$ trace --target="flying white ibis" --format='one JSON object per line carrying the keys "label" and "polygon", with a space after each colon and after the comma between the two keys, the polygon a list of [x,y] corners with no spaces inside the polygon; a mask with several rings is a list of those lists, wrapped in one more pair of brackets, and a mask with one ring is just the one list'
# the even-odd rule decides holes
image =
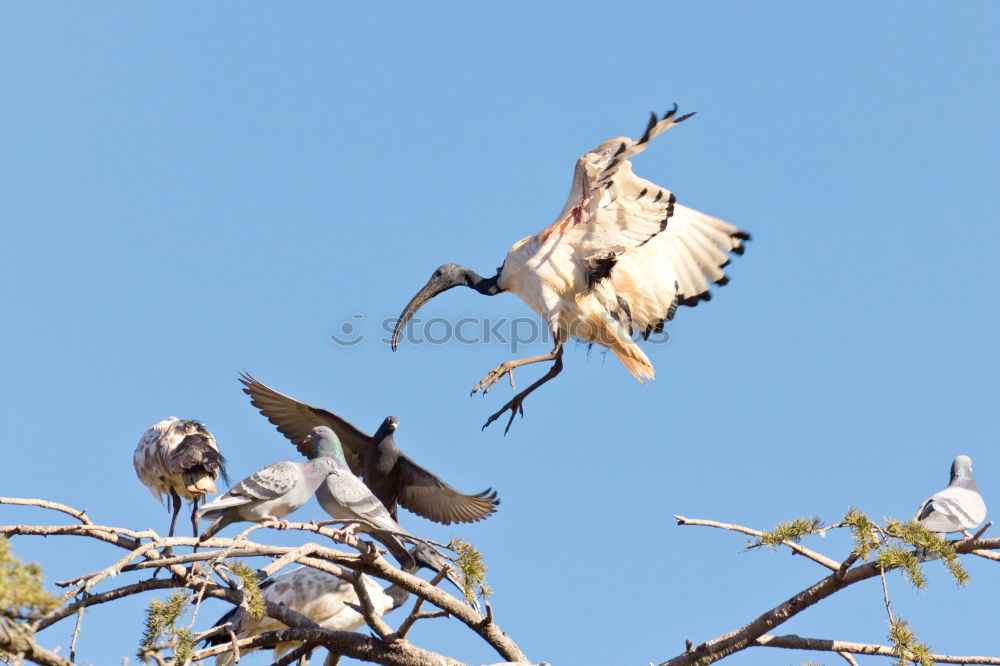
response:
{"label": "flying white ibis", "polygon": [[134,466],[140,480],[162,503],[164,494],[171,498],[173,510],[169,533],[172,537],[183,499],[190,500],[192,508],[191,520],[195,537],[198,533],[198,503],[207,494],[216,492],[215,482],[221,474],[228,481],[224,468],[225,460],[219,451],[214,437],[203,424],[192,420],[181,420],[172,416],[155,424],[146,431],[138,443],[134,455]]}
{"label": "flying white ibis", "polygon": [[604,142],[577,160],[568,201],[552,225],[513,244],[497,274],[486,279],[464,265],[442,264],[403,310],[393,331],[392,344],[394,351],[405,324],[422,305],[437,294],[460,284],[490,297],[510,290],[547,321],[555,343],[551,353],[502,363],[486,375],[471,392],[487,392],[506,374],[514,387],[513,369],[522,365],[554,360],[548,372],[513,398],[486,421],[484,428],[510,410],[506,433],[518,412],[523,416],[523,402],[527,395],[562,371],[562,347],[572,337],[608,348],[639,382],[654,378],[654,368],[633,337],[662,332],[664,324],[673,317],[678,305],[694,306],[711,298],[708,284],[724,285],[729,281],[722,269],[730,262],[729,253],[742,254],[749,234],[728,223],[678,204],[672,192],[634,174],[629,159],[644,150],[651,139],[695,114],[676,117],[676,105],[659,120],[654,112],[640,140],[621,137]]}

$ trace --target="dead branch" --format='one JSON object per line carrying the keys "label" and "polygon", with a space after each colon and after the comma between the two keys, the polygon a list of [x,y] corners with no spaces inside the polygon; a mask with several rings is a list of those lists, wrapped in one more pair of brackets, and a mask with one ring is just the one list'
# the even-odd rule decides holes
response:
{"label": "dead branch", "polygon": [[[753,646],[808,650],[817,651],[828,651],[854,654],[883,656],[897,658],[898,656],[892,646],[849,642],[843,641],[800,637],[796,635],[776,636],[765,634],[753,641]],[[1000,665],[1000,658],[996,657],[976,656],[961,656],[941,654],[930,654],[931,659],[937,663],[960,664],[977,664]]]}
{"label": "dead branch", "polygon": [[[696,519],[690,519],[676,514],[677,524],[683,526],[706,526],[738,532],[760,538],[765,533],[760,531],[734,524],[723,523],[715,521]],[[804,547],[797,543],[788,540],[780,542],[795,552],[824,566],[836,572],[840,567],[840,563],[821,554]]]}
{"label": "dead branch", "polygon": [[[709,663],[751,646],[770,629],[780,625],[804,610],[848,586],[879,575],[883,568],[878,560],[843,571],[839,562],[833,566],[834,573],[764,613],[738,629],[705,642],[665,662],[660,666],[685,666]],[[973,539],[951,541],[957,554],[967,554],[977,550],[987,551],[1000,549],[1000,539]],[[710,521],[695,521],[678,516],[678,524],[703,525],[728,529],[735,527],[735,531],[743,532],[748,529]],[[886,572],[895,567],[885,567]]]}
{"label": "dead branch", "polygon": [[[88,607],[153,590],[179,588],[196,590],[199,601],[203,597],[222,599],[237,606],[243,602],[243,591],[231,587],[232,581],[221,579],[227,584],[221,585],[210,578],[216,564],[228,557],[268,556],[276,559],[260,573],[269,575],[295,563],[319,569],[348,580],[357,579],[364,573],[397,585],[415,595],[419,601],[434,604],[441,611],[412,613],[409,623],[427,617],[452,616],[469,626],[509,662],[528,662],[519,648],[494,622],[491,614],[485,617],[464,602],[436,587],[440,577],[432,584],[398,569],[385,560],[377,548],[353,535],[312,523],[291,523],[289,529],[313,533],[354,548],[358,553],[347,553],[311,542],[297,547],[278,547],[252,541],[247,536],[262,527],[255,524],[233,539],[216,537],[202,542],[193,537],[162,537],[153,530],[136,531],[117,527],[94,524],[80,512],[64,507],[84,523],[79,525],[0,525],[0,535],[72,536],[90,538],[121,548],[128,552],[108,567],[60,582],[70,589],[65,596],[63,605],[37,620],[33,626],[14,625],[28,630],[40,631]],[[265,613],[294,630],[320,632],[311,634],[308,642],[325,647],[337,654],[388,664],[459,663],[450,658],[412,646],[372,612],[366,618],[385,639],[370,637],[359,643],[357,633],[324,631],[309,619],[285,607],[265,602]],[[154,568],[167,568],[173,576],[165,579],[149,579],[93,595],[89,591],[107,579],[127,571],[138,572]],[[273,646],[280,632],[270,632],[272,644],[259,636],[235,643],[237,648]],[[194,653],[201,659],[234,648],[232,643]],[[173,556],[174,548],[196,546],[212,550]],[[54,666],[67,666],[73,663],[53,654],[58,661],[37,661]],[[152,649],[146,657],[166,664],[158,651]],[[8,502],[44,506],[42,499]],[[363,586],[358,598],[373,605]],[[195,568],[197,562],[209,562],[207,573]],[[38,660],[49,659],[39,646]],[[83,593],[85,597],[70,603],[70,599]]]}
{"label": "dead branch", "polygon": [[45,500],[25,498],[0,497],[0,504],[6,504],[30,506],[36,506],[62,512],[72,516],[79,520],[84,524],[89,525],[93,522],[85,515],[87,510],[78,510],[62,504]]}

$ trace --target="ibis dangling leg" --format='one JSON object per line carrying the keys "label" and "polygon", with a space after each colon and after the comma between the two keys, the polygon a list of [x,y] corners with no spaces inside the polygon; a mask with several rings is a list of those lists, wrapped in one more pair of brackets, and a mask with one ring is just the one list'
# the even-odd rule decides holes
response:
{"label": "ibis dangling leg", "polygon": [[509,376],[509,380],[512,388],[516,388],[513,373],[514,369],[521,366],[539,362],[550,361],[556,360],[561,353],[561,343],[557,343],[556,347],[550,353],[522,359],[518,359],[504,362],[489,372],[473,389],[470,393],[471,396],[482,389],[484,395],[488,393],[492,388],[505,374]]}
{"label": "ibis dangling leg", "polygon": [[513,387],[513,380],[512,369],[521,365],[548,360],[555,361],[547,373],[524,390],[517,394],[497,412],[490,416],[484,425],[483,430],[508,411],[512,412],[504,431],[505,436],[510,428],[516,415],[520,414],[523,418],[523,400],[532,392],[543,384],[557,376],[562,371],[562,343],[557,340],[556,345],[552,352],[548,354],[519,360],[505,362],[489,373],[472,392],[479,390],[491,377],[493,378],[486,387],[484,393],[505,374],[510,374],[510,379]]}
{"label": "ibis dangling leg", "polygon": [[171,497],[172,507],[172,518],[168,534],[169,537],[173,537],[178,516],[182,506],[182,500],[175,490],[171,486],[169,493]]}

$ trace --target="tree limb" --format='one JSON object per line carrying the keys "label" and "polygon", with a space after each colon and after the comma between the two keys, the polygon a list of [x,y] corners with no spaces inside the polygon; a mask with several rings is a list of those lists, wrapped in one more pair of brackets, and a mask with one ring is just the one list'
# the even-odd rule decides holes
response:
{"label": "tree limb", "polygon": [[[765,634],[752,641],[754,646],[820,651],[827,651],[866,655],[873,655],[899,658],[893,646],[801,637],[794,635],[777,636]],[[960,664],[977,664],[1000,665],[1000,658],[984,656],[963,656],[939,654],[930,654],[931,659],[937,663]]]}
{"label": "tree limb", "polygon": [[[690,519],[684,516],[676,515],[677,524],[683,526],[705,526],[734,531],[757,537],[763,536],[763,532],[739,525],[699,519]],[[804,547],[797,543],[788,540],[780,542],[795,552],[816,562],[833,571],[837,571],[840,567],[840,563],[821,554]]]}
{"label": "tree limb", "polygon": [[[834,573],[764,613],[738,629],[705,642],[665,662],[660,666],[689,666],[695,664],[707,664],[751,646],[771,628],[782,624],[807,608],[847,586],[879,575],[883,567],[878,560],[841,572],[839,563],[834,569]],[[951,542],[958,554],[966,554],[976,550],[1000,550],[1000,539],[964,539]],[[680,524],[682,524],[705,524],[713,521],[695,521]],[[721,523],[712,523],[712,527],[725,525]],[[894,567],[885,567],[886,572]]]}

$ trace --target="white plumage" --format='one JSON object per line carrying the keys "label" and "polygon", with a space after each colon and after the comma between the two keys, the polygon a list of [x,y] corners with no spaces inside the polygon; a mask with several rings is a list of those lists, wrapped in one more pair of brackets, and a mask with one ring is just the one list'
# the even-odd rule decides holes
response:
{"label": "white plumage", "polygon": [[216,492],[216,481],[220,475],[225,475],[224,461],[214,437],[203,424],[192,420],[182,420],[172,416],[153,425],[142,436],[134,452],[134,465],[138,478],[161,503],[165,495],[172,500],[173,514],[169,534],[173,534],[182,499],[190,500],[192,507],[192,524],[197,535],[197,503],[207,494]]}
{"label": "white plumage", "polygon": [[914,520],[930,530],[943,535],[953,532],[962,532],[966,537],[971,536],[969,530],[975,529],[985,520],[987,509],[984,501],[976,486],[972,471],[972,461],[968,456],[960,455],[953,462],[951,470],[951,479],[948,486],[925,501],[918,510]]}
{"label": "white plumage", "polygon": [[680,304],[691,306],[710,298],[710,284],[723,285],[728,281],[723,269],[729,263],[729,253],[742,254],[749,235],[733,225],[677,203],[674,193],[634,174],[629,158],[645,150],[650,140],[694,114],[675,118],[676,106],[659,120],[654,113],[639,141],[622,136],[603,143],[578,159],[566,204],[553,223],[535,235],[513,244],[495,278],[483,278],[470,269],[452,264],[442,265],[402,312],[392,338],[393,349],[406,322],[425,301],[453,286],[468,286],[487,296],[512,291],[547,322],[556,343],[552,353],[505,362],[493,370],[472,390],[486,392],[506,374],[513,384],[513,369],[529,363],[555,361],[547,374],[516,396],[486,422],[487,426],[505,412],[511,411],[508,430],[526,395],[561,372],[562,345],[572,337],[607,347],[639,382],[654,378],[653,366],[634,338],[661,332]]}
{"label": "white plumage", "polygon": [[536,235],[516,243],[509,251],[499,274],[499,289],[514,292],[547,321],[557,342],[564,343],[571,337],[608,347],[639,382],[655,377],[652,364],[632,338],[637,333],[647,337],[671,319],[678,305],[694,305],[709,298],[710,283],[726,284],[723,268],[729,261],[728,252],[742,253],[747,234],[732,225],[679,204],[672,192],[634,174],[628,158],[643,151],[651,139],[690,116],[673,119],[673,111],[657,122],[654,115],[643,137],[636,142],[624,136],[603,143],[578,159],[567,202],[554,223]]}
{"label": "white plumage", "polygon": [[[366,624],[362,615],[347,605],[359,603],[354,585],[334,575],[307,567],[302,567],[273,578],[262,587],[263,596],[266,601],[285,605],[290,609],[308,617],[327,630],[354,631]],[[285,629],[285,625],[272,618],[265,616],[259,620],[253,620],[239,607],[219,622],[235,622],[234,634],[241,639],[256,636],[265,632]],[[376,615],[381,616],[403,604],[408,595],[405,591],[394,587],[384,589],[372,578],[363,575],[363,582],[374,607]],[[286,652],[297,647],[300,643],[282,643],[275,646],[272,661],[276,661]],[[216,666],[229,666],[235,662],[235,655],[231,650],[216,657]],[[223,643],[226,637],[220,636],[215,642]]]}

